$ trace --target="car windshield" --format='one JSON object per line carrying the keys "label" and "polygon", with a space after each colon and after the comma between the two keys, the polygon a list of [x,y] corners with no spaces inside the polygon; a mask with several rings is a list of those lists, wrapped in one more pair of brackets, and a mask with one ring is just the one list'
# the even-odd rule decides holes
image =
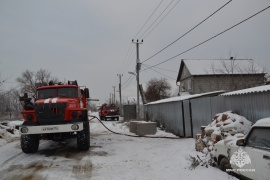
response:
{"label": "car windshield", "polygon": [[44,99],[56,97],[56,89],[41,89],[43,90],[38,90],[37,94],[37,98],[40,99]]}
{"label": "car windshield", "polygon": [[58,97],[78,97],[77,89],[75,88],[59,88],[58,91]]}
{"label": "car windshield", "polygon": [[270,138],[269,140],[270,134],[270,128],[257,128],[253,129],[247,140],[247,146],[263,149],[270,150]]}

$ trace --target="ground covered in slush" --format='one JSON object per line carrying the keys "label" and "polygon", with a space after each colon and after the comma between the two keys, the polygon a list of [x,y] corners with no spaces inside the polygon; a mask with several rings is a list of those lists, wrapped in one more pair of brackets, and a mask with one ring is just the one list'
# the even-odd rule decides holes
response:
{"label": "ground covered in slush", "polygon": [[[117,180],[122,179],[170,179],[197,179],[206,180],[214,178],[221,180],[236,179],[215,167],[210,166],[208,162],[209,156],[199,152],[195,151],[195,140],[190,138],[182,139],[151,138],[135,137],[114,134],[105,129],[98,120],[94,119],[90,122],[91,139],[89,151],[78,152],[76,148],[76,138],[63,142],[45,141],[41,140],[38,152],[34,154],[26,154],[22,153],[20,146],[19,136],[16,131],[12,136],[12,138],[8,138],[9,134],[1,130],[2,136],[0,140],[0,169],[1,179],[58,179],[113,179]],[[128,123],[123,123],[115,121],[103,121],[107,127],[117,132],[132,135],[136,135],[129,132]],[[176,137],[159,129],[155,136],[164,137]]]}

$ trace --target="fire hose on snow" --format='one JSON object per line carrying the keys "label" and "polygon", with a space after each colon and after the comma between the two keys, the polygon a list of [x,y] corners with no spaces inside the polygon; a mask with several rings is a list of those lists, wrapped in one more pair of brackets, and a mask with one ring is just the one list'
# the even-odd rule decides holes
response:
{"label": "fire hose on snow", "polygon": [[112,133],[119,135],[122,135],[132,137],[137,137],[152,138],[157,138],[172,139],[180,139],[180,137],[170,137],[154,136],[144,136],[132,135],[123,133],[119,133],[112,130],[107,127],[98,117],[94,116],[91,115],[90,117],[92,118],[88,121],[94,120],[92,119],[97,119],[106,129]]}

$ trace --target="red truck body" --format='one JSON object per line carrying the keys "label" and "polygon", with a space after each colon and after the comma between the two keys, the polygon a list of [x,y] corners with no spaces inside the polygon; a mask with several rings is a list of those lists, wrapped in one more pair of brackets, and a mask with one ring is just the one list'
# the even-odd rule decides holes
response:
{"label": "red truck body", "polygon": [[28,98],[26,93],[24,97],[20,97],[20,101],[23,101],[23,105],[24,109],[20,112],[24,118],[24,122],[20,128],[22,151],[26,153],[33,153],[38,150],[39,140],[42,139],[61,141],[71,138],[77,137],[77,146],[78,150],[88,150],[90,145],[90,139],[89,124],[87,110],[87,100],[89,97],[89,92],[88,88],[78,86],[77,81],[68,81],[68,84],[56,84],[44,85],[36,89],[35,101],[32,103],[30,98]]}
{"label": "red truck body", "polygon": [[106,104],[106,103],[102,105],[99,109],[99,115],[101,120],[103,120],[107,121],[108,117],[109,118],[112,120],[116,119],[118,122],[120,114],[119,108],[117,108],[115,104]]}

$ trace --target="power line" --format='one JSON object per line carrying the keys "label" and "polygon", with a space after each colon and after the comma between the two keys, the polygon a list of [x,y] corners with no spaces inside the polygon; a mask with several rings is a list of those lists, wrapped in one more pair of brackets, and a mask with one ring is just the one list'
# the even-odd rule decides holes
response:
{"label": "power line", "polygon": [[[162,68],[154,67],[152,68],[154,68],[166,71],[176,73],[178,73],[178,71],[175,71]],[[147,64],[146,64],[142,64],[148,67],[152,66]]]}
{"label": "power line", "polygon": [[[129,47],[125,57],[119,70],[119,73],[122,74],[124,70],[128,68],[130,65],[132,61],[131,57],[134,51],[135,47],[133,47],[133,48],[130,55],[129,54],[131,47],[132,43],[131,43]],[[150,19],[157,10],[163,1],[164,0],[161,0],[158,5],[149,17],[141,28],[137,33],[133,39],[137,38],[136,37],[141,31],[145,26]],[[129,61],[126,61],[128,56],[129,55]],[[126,62],[128,63],[125,63]]]}
{"label": "power line", "polygon": [[133,75],[128,76],[130,77],[121,85],[124,85],[130,80]]}
{"label": "power line", "polygon": [[165,16],[163,16],[163,18],[158,22],[154,28],[151,28],[153,29],[149,32],[147,34],[143,39],[146,39],[147,36],[160,24],[165,18],[176,6],[180,1],[181,0],[178,0],[170,10],[171,11],[167,12]]}
{"label": "power line", "polygon": [[223,31],[222,32],[217,34],[218,35],[213,36],[210,38],[196,45],[191,48],[190,48],[187,50],[183,51],[183,52],[172,57],[166,60],[161,62],[146,69],[146,70],[157,66],[173,59],[185,53],[190,51],[190,50],[194,49],[207,42],[211,40],[228,31],[235,27],[252,18],[261,13],[269,8],[270,8],[270,6],[267,7],[251,16],[240,22]]}
{"label": "power line", "polygon": [[134,75],[130,75],[132,76],[132,78],[128,83],[122,90],[125,90],[133,80],[135,76]]}
{"label": "power line", "polygon": [[[155,72],[164,76],[170,79],[175,80],[176,80],[176,79],[162,73],[152,68],[150,68],[150,70],[155,71]],[[147,68],[146,70],[148,70]]]}
{"label": "power line", "polygon": [[233,0],[228,1],[226,4],[225,4],[222,6],[217,10],[202,21],[198,24],[192,28],[184,34],[168,45],[156,53],[150,57],[143,61],[142,62],[142,63],[147,61],[154,57],[155,56],[160,53],[167,48],[172,45],[179,40],[185,36],[196,28],[211,17],[227,5]]}
{"label": "power line", "polygon": [[133,47],[128,59],[126,62],[128,62],[124,65],[126,66],[123,66],[121,73],[122,75],[125,70],[126,69],[130,66],[131,63],[134,58],[135,54],[134,53],[135,47]]}
{"label": "power line", "polygon": [[130,43],[130,45],[124,59],[122,63],[122,65],[119,70],[120,73],[124,65],[130,50],[132,43]]}
{"label": "power line", "polygon": [[164,0],[161,0],[157,7],[155,9],[147,20],[138,32],[134,37],[133,39],[135,39],[137,36],[139,34],[146,24],[150,19],[159,7],[163,1]]}
{"label": "power line", "polygon": [[140,37],[143,37],[146,32],[154,25],[152,24],[156,24],[155,23],[160,17],[168,8],[174,0],[172,0],[163,11],[155,20],[144,32],[139,38],[139,39],[143,39]]}
{"label": "power line", "polygon": [[[120,69],[119,68],[119,73],[117,74],[123,74],[123,73],[125,70],[126,69],[129,67],[132,61],[132,55],[136,56],[135,55],[134,53],[133,55],[135,47],[133,47],[131,51],[130,51],[132,43],[131,43],[127,52],[124,60]],[[115,79],[113,84],[116,84],[117,79]]]}

